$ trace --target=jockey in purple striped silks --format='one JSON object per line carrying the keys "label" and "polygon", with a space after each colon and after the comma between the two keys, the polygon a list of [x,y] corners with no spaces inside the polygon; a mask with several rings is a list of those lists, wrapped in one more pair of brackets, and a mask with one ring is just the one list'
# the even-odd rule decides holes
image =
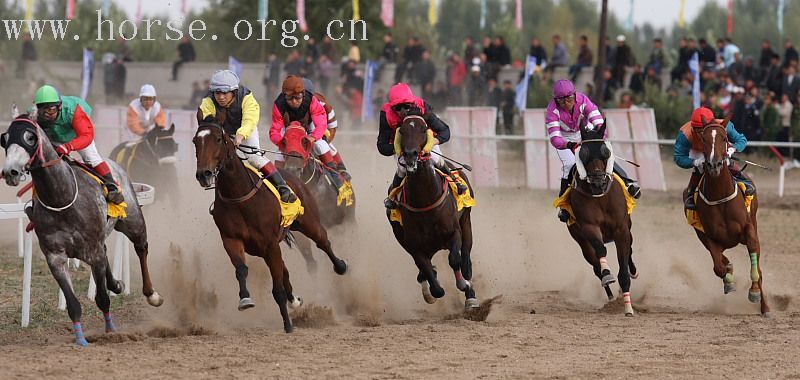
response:
{"label": "jockey in purple striped silks", "polygon": [[[546,111],[545,120],[548,136],[562,163],[562,172],[559,196],[563,194],[570,185],[572,179],[570,173],[575,163],[574,149],[581,143],[581,128],[592,130],[601,126],[604,122],[604,118],[597,106],[584,94],[576,91],[573,83],[565,79],[556,81],[553,90],[553,100],[549,103]],[[628,192],[635,198],[639,198],[641,194],[639,185],[627,176],[624,170],[615,163],[613,171],[621,176],[628,186]],[[570,216],[565,210],[561,209],[558,216],[561,221],[566,222]],[[607,138],[608,130],[607,128],[603,138]]]}

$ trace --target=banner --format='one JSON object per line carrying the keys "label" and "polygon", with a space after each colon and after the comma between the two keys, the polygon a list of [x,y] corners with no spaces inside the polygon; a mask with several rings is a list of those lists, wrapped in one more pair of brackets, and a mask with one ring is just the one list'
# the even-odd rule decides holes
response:
{"label": "banner", "polygon": [[634,24],[633,20],[634,12],[634,0],[630,0],[630,7],[629,11],[624,27],[625,30],[629,32],[633,30]]}
{"label": "banner", "polygon": [[380,18],[384,25],[388,28],[392,28],[394,25],[394,0],[382,0]]}
{"label": "banner", "polygon": [[679,13],[678,22],[678,26],[681,28],[685,28],[685,6],[686,0],[681,0]]}
{"label": "banner", "polygon": [[694,79],[692,86],[693,110],[699,108],[701,103],[700,94],[700,88],[699,57],[697,52],[694,52],[689,62],[689,67]]}
{"label": "banner", "polygon": [[363,90],[362,105],[362,113],[361,122],[363,123],[375,119],[377,113],[372,104],[374,84],[379,64],[377,61],[367,60],[365,67],[365,78]]}
{"label": "banner", "polygon": [[733,14],[734,8],[733,0],[728,0],[727,5],[727,34],[729,37],[732,35],[734,26]]}
{"label": "banner", "polygon": [[784,26],[784,16],[785,0],[779,0],[779,2],[777,12],[777,24],[780,38],[782,39],[783,38]]}
{"label": "banner", "polygon": [[259,0],[258,7],[258,20],[268,20],[268,0]]}
{"label": "banner", "polygon": [[520,32],[523,28],[522,13],[522,0],[516,0],[515,15],[515,26]]}
{"label": "banner", "polygon": [[24,24],[26,25],[30,25],[29,20],[30,22],[33,18],[33,14],[34,8],[33,10],[34,3],[33,5],[33,0],[27,0],[26,6],[25,19],[27,21],[29,21]]}
{"label": "banner", "polygon": [[305,0],[296,0],[296,10],[297,18],[301,32],[307,32],[308,28],[307,23],[305,17]]}
{"label": "banner", "polygon": [[352,0],[353,13],[353,17],[352,20],[359,20],[361,19],[360,15],[359,0]]}
{"label": "banner", "polygon": [[82,75],[81,73],[82,81],[80,97],[84,100],[87,99],[90,93],[92,80],[93,78],[94,64],[93,51],[89,48],[85,48],[83,51],[83,56]]}
{"label": "banner", "polygon": [[536,57],[528,55],[527,58],[527,62],[523,78],[516,86],[516,96],[515,103],[520,113],[524,112],[526,108],[529,80],[531,75],[535,69],[537,64],[537,60]]}
{"label": "banner", "polygon": [[134,23],[136,24],[140,23],[141,19],[141,10],[142,0],[138,0],[136,11],[134,18]]}
{"label": "banner", "polygon": [[182,0],[181,7],[181,12],[183,16],[185,16],[187,12],[187,0]]}
{"label": "banner", "polygon": [[435,26],[438,20],[437,7],[437,0],[429,0],[428,19],[429,23],[431,26]]}
{"label": "banner", "polygon": [[68,0],[67,2],[65,18],[68,20],[70,20],[74,19],[75,15],[75,0]]}
{"label": "banner", "polygon": [[243,68],[243,65],[236,59],[232,56],[229,56],[228,63],[228,69],[235,73],[237,76],[241,77],[241,73]]}
{"label": "banner", "polygon": [[102,14],[104,18],[107,18],[109,14],[110,10],[110,0],[103,0],[102,5]]}
{"label": "banner", "polygon": [[487,0],[480,0],[480,20],[479,25],[481,30],[485,29],[486,18],[487,8]]}

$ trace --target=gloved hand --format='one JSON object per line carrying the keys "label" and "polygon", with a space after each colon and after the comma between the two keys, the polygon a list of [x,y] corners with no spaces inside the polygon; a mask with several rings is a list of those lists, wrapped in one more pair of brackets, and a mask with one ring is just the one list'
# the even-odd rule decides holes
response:
{"label": "gloved hand", "polygon": [[705,163],[705,158],[703,157],[702,157],[695,159],[693,162],[693,166],[699,168]]}
{"label": "gloved hand", "polygon": [[735,152],[736,152],[736,148],[732,146],[729,146],[727,150],[727,155],[728,157],[732,157]]}
{"label": "gloved hand", "polygon": [[567,149],[574,151],[578,144],[570,141],[571,142],[567,142]]}
{"label": "gloved hand", "polygon": [[240,134],[236,134],[234,140],[234,142],[235,146],[238,146],[242,143],[245,138],[244,136]]}
{"label": "gloved hand", "polygon": [[56,150],[58,154],[63,156],[65,155],[69,155],[69,154],[71,151],[72,150],[68,143],[67,144],[63,144],[56,147]]}
{"label": "gloved hand", "polygon": [[305,139],[309,141],[309,144],[314,144],[316,140],[313,136],[309,134],[310,135],[306,135]]}

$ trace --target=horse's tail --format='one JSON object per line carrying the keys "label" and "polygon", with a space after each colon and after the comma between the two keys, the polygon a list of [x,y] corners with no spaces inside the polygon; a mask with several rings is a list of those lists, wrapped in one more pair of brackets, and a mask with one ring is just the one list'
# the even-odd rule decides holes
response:
{"label": "horse's tail", "polygon": [[287,231],[287,232],[283,240],[291,250],[293,248],[293,244],[296,244],[296,240],[294,236],[293,235],[292,231]]}

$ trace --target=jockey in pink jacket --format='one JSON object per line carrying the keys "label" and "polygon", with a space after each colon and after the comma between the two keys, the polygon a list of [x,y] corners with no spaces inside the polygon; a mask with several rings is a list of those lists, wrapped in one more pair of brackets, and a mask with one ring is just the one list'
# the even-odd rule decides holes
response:
{"label": "jockey in pink jacket", "polygon": [[[603,125],[604,119],[598,107],[584,94],[576,91],[573,83],[565,78],[556,82],[553,89],[553,100],[549,103],[546,111],[545,120],[548,136],[562,163],[562,172],[559,196],[563,194],[570,185],[571,179],[570,174],[575,163],[575,156],[574,151],[581,141],[580,129],[595,129]],[[615,163],[614,171],[621,176],[628,185],[628,192],[637,199],[641,194],[639,185],[628,177],[624,170]],[[566,222],[570,215],[564,210],[559,210],[559,219]],[[606,129],[604,138],[608,137],[608,129]]]}

